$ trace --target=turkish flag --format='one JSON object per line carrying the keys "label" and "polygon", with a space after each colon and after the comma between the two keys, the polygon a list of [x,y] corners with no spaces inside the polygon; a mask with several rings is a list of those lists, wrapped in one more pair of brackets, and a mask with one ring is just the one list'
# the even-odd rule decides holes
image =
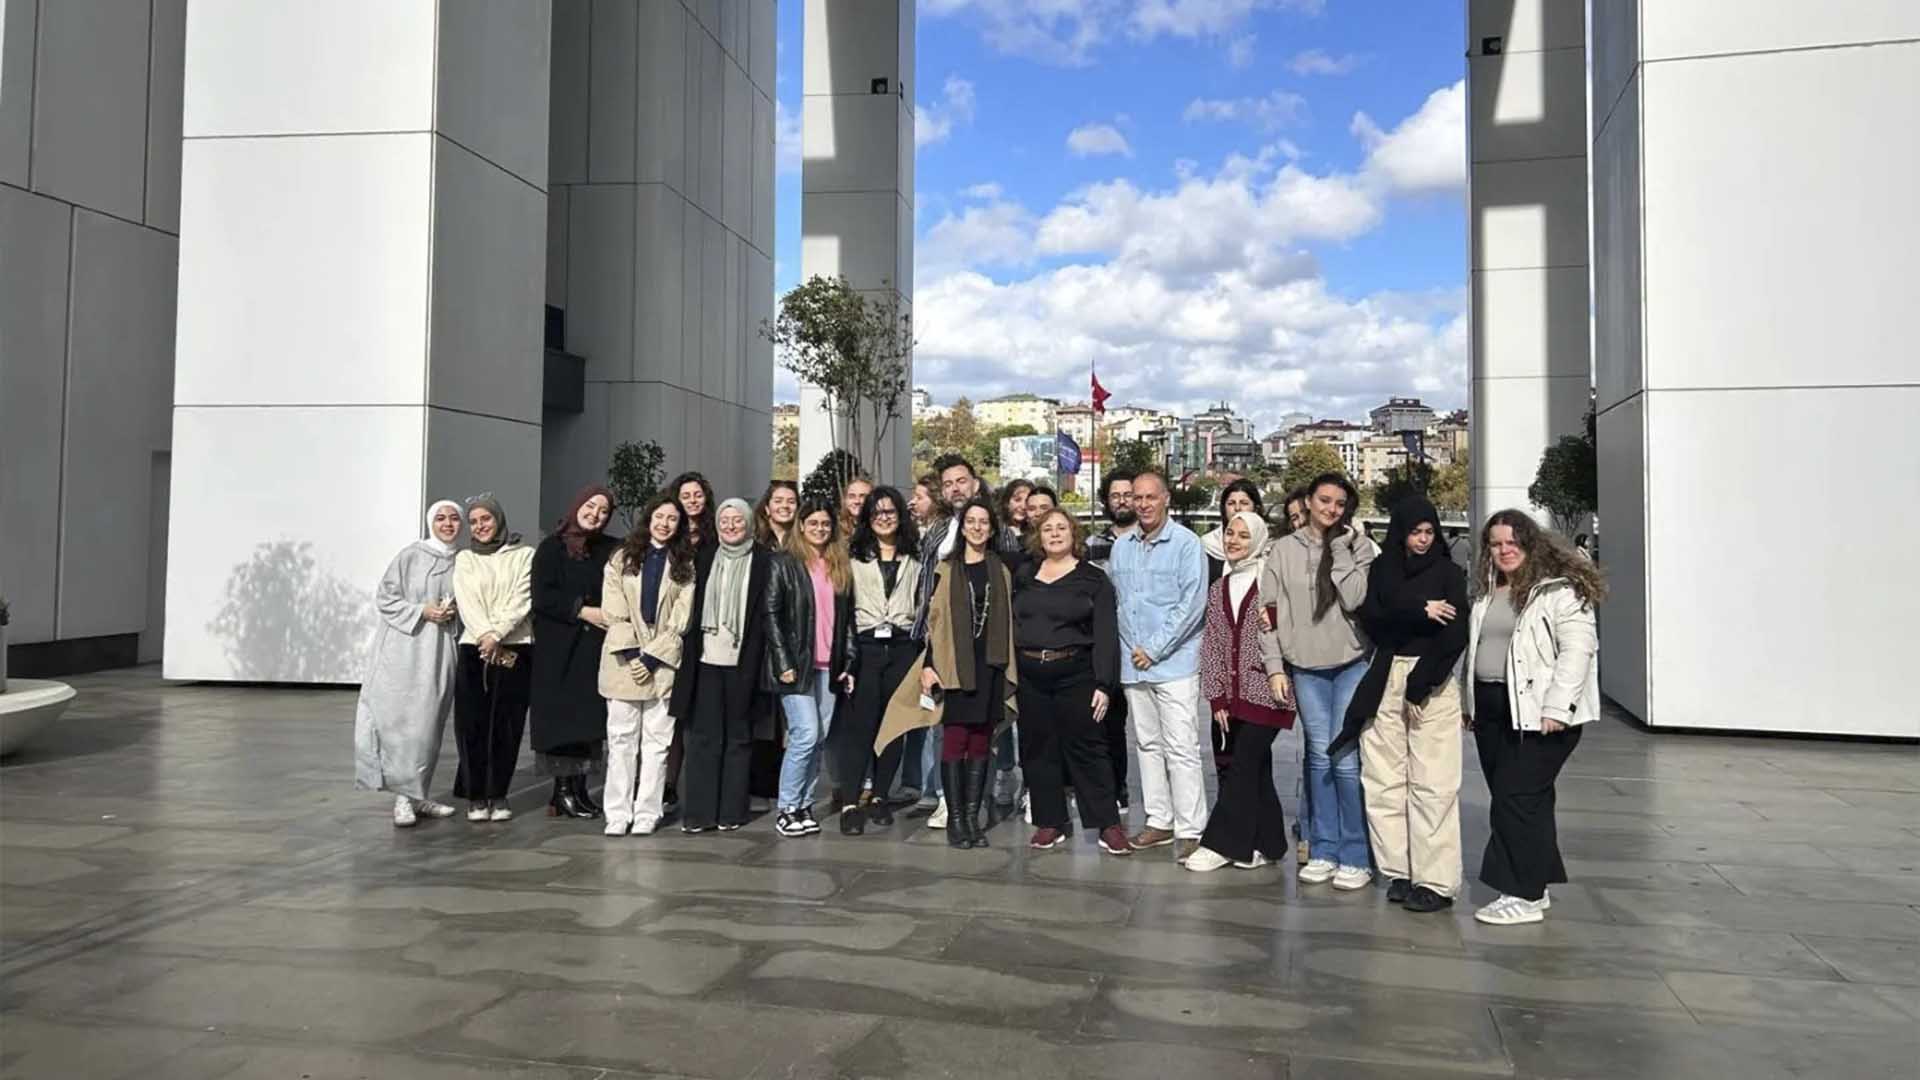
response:
{"label": "turkish flag", "polygon": [[1111,395],[1100,384],[1096,374],[1091,374],[1091,409],[1094,414],[1103,414],[1105,410],[1105,402]]}

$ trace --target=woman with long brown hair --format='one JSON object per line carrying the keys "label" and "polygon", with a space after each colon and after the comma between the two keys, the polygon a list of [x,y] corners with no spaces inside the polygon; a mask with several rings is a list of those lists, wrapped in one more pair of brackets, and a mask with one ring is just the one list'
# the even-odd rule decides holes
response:
{"label": "woman with long brown hair", "polygon": [[666,489],[674,498],[685,519],[687,536],[690,547],[697,551],[715,544],[714,514],[716,503],[712,486],[700,471],[688,471],[676,477]]}
{"label": "woman with long brown hair", "polygon": [[615,507],[612,491],[596,483],[581,489],[547,537],[535,549],[532,561],[532,621],[536,638],[543,644],[532,658],[530,742],[535,753],[536,774],[554,778],[548,816],[595,818],[600,812],[589,792],[589,775],[603,766],[607,706],[598,689],[598,676],[608,622],[601,608],[605,563],[620,543],[603,532]]}
{"label": "woman with long brown hair", "polygon": [[1306,734],[1306,771],[1313,812],[1310,824],[1310,860],[1299,870],[1299,880],[1310,885],[1331,882],[1340,890],[1365,888],[1371,874],[1358,754],[1330,757],[1330,746],[1365,672],[1372,647],[1359,621],[1374,548],[1352,524],[1358,503],[1358,492],[1342,473],[1325,473],[1308,484],[1306,524],[1273,544],[1268,563],[1276,589],[1275,633],[1262,638],[1272,699],[1295,707]]}
{"label": "woman with long brown hair", "polygon": [[609,624],[599,674],[600,693],[607,699],[606,725],[608,760],[604,807],[606,835],[652,834],[663,816],[669,752],[676,728],[669,705],[690,618],[696,561],[686,533],[686,523],[671,489],[651,500],[641,521],[605,565],[602,608]]}
{"label": "woman with long brown hair", "polygon": [[793,529],[799,501],[799,489],[793,481],[776,479],[770,481],[754,510],[753,521],[753,536],[756,544],[766,550],[776,552],[784,550],[788,533]]}
{"label": "woman with long brown hair", "polygon": [[771,632],[767,648],[768,690],[778,696],[787,721],[787,742],[780,775],[777,832],[786,837],[812,835],[821,829],[811,812],[816,784],[839,693],[852,694],[857,659],[853,649],[851,571],[846,546],[837,533],[838,506],[824,499],[809,499],[801,504],[797,526],[788,533],[786,551],[777,559],[769,586],[768,611]]}
{"label": "woman with long brown hair", "polygon": [[1483,529],[1472,580],[1474,593],[1465,666],[1474,683],[1467,714],[1489,790],[1491,832],[1479,877],[1501,895],[1475,913],[1478,921],[1499,926],[1539,922],[1550,905],[1548,885],[1567,881],[1554,821],[1556,777],[1581,738],[1582,726],[1598,718],[1596,609],[1608,591],[1599,567],[1519,510],[1503,510],[1491,515]]}

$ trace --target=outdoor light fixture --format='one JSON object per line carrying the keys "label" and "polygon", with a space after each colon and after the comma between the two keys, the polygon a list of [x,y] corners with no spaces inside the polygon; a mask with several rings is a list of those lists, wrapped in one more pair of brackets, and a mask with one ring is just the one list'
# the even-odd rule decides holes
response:
{"label": "outdoor light fixture", "polygon": [[1481,46],[1483,55],[1500,55],[1503,51],[1503,36],[1492,36],[1482,38]]}
{"label": "outdoor light fixture", "polygon": [[879,77],[871,80],[871,93],[875,95],[885,95],[890,93],[890,80],[885,77]]}

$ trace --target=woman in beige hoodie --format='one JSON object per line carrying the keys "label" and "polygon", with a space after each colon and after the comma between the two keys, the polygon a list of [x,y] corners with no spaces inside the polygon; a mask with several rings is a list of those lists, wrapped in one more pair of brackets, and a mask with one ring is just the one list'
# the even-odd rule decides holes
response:
{"label": "woman in beige hoodie", "polygon": [[603,803],[607,836],[653,834],[663,813],[668,754],[676,728],[669,705],[691,612],[696,567],[684,517],[670,490],[649,503],[640,528],[632,532],[605,566],[601,608],[609,623],[599,677],[599,691],[607,700],[608,767]]}
{"label": "woman in beige hoodie", "polygon": [[488,493],[466,501],[470,542],[455,558],[453,577],[454,603],[462,623],[455,689],[455,722],[459,761],[453,795],[470,801],[469,822],[506,821],[513,815],[506,801],[529,711],[532,635],[530,620],[532,550],[508,530],[506,516],[498,501]]}

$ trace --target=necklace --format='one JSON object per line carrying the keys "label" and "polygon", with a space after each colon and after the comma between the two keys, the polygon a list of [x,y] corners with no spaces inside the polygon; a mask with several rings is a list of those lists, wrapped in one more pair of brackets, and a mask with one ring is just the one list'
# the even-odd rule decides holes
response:
{"label": "necklace", "polygon": [[972,614],[972,636],[976,639],[983,637],[991,605],[991,591],[989,587],[984,603],[979,597],[970,578],[968,582],[970,610]]}

